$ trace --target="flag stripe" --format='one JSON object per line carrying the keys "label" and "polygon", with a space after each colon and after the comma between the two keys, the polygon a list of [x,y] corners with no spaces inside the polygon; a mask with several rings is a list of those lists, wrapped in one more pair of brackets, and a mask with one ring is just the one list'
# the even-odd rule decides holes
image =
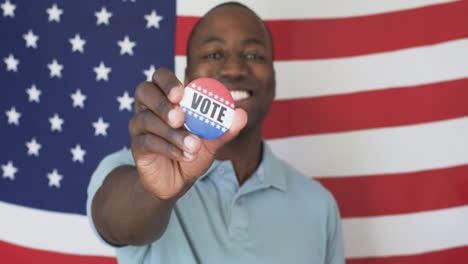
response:
{"label": "flag stripe", "polygon": [[459,263],[464,259],[468,259],[468,247],[466,246],[464,247],[460,247],[425,253],[407,256],[395,256],[389,257],[369,258],[349,259],[345,262],[348,264],[418,264],[425,263],[436,264]]}
{"label": "flag stripe", "polygon": [[[427,6],[437,4],[454,2],[457,0],[414,0],[410,1],[404,0],[387,0],[381,1],[363,0],[343,1],[339,0],[317,1],[290,0],[286,2],[282,1],[273,2],[270,0],[238,0],[243,3],[252,8],[261,18],[266,20],[275,19],[291,19],[314,18],[336,18],[343,17],[360,16],[399,11]],[[225,1],[221,0],[204,0],[200,1],[186,0],[179,0],[177,6],[177,14],[180,16],[203,16],[210,8]]]}
{"label": "flag stripe", "polygon": [[[372,128],[407,125],[468,116],[468,78],[458,80],[411,87],[406,87],[341,95],[283,100],[278,100],[274,102],[268,117],[263,124],[263,137],[269,139],[312,134],[339,132]],[[303,122],[306,116],[308,121]]]}
{"label": "flag stripe", "polygon": [[326,188],[332,192],[339,205],[341,216],[345,218],[407,213],[446,208],[468,204],[468,197],[462,195],[468,188],[468,183],[467,179],[468,171],[468,165],[447,168],[407,173],[379,175],[371,175],[359,177],[335,178],[317,178]]}
{"label": "flag stripe", "polygon": [[70,264],[93,264],[97,263],[104,264],[117,264],[116,258],[112,257],[90,256],[85,255],[67,254],[48,251],[33,249],[12,244],[0,241],[0,254],[2,257],[2,262],[12,264],[46,263],[51,264],[61,264],[65,263]]}
{"label": "flag stripe", "polygon": [[409,214],[399,215],[346,219],[342,221],[345,240],[345,250],[347,257],[353,258],[374,257],[418,254],[431,251],[464,246],[468,246],[468,228],[460,228],[463,224],[468,222],[468,206],[460,206],[460,207]]}
{"label": "flag stripe", "polygon": [[[0,227],[0,239],[12,243],[32,248],[72,254],[111,256],[115,255],[115,250],[99,241],[91,229],[88,219],[84,216],[70,213],[62,213],[20,206],[0,201],[0,209],[3,223]],[[34,219],[33,223],[30,219]]]}
{"label": "flag stripe", "polygon": [[[266,21],[273,35],[275,51],[275,59],[279,61],[286,60],[300,60],[345,57],[388,51],[411,47],[434,44],[468,36],[468,17],[466,13],[468,9],[468,2],[464,1],[457,2],[377,15],[358,17],[334,19],[308,19],[270,20]],[[186,55],[186,43],[191,30],[200,17],[191,17],[179,16],[177,20],[176,43],[176,55]],[[307,39],[303,36],[312,36]]]}
{"label": "flag stripe", "polygon": [[[24,264],[35,263],[39,259],[40,259],[49,264],[61,264],[65,263],[76,264],[98,263],[105,264],[113,264],[118,262],[115,257],[106,257],[90,256],[56,253],[48,251],[38,250],[32,249],[11,244],[0,241],[0,253],[6,262],[12,264]],[[383,257],[373,258],[355,258],[347,259],[346,264],[413,264],[426,263],[437,264],[456,263],[463,259],[468,259],[468,246],[463,247],[459,247],[419,254],[402,256]]]}
{"label": "flag stripe", "polygon": [[[468,219],[468,206],[408,214],[359,218],[349,218],[342,220],[346,252],[347,256],[354,258],[416,254],[429,251],[468,245],[468,229],[459,230],[459,223],[466,223]],[[70,214],[60,214],[47,211],[27,208],[1,202],[0,211],[6,223],[17,223],[8,227],[0,225],[0,234],[2,234],[2,240],[25,247],[48,251],[54,251],[67,254],[94,256],[114,256],[114,251],[102,244],[96,245],[90,245],[93,239],[88,238],[84,239],[81,233],[89,227],[85,216]],[[17,242],[13,237],[24,233],[29,234],[30,229],[35,228],[36,239],[23,239]],[[39,219],[48,221],[31,222],[30,219]],[[5,213],[18,213],[14,216]],[[23,223],[29,223],[25,227]],[[61,226],[58,232],[57,226]],[[75,218],[72,222],[68,220]]]}
{"label": "flag stripe", "polygon": [[[276,96],[277,100],[340,94],[385,89],[395,87],[407,87],[438,82],[468,78],[468,62],[462,54],[468,54],[468,38],[459,40],[446,42],[440,44],[407,49],[393,52],[382,53],[365,56],[322,60],[298,61],[284,61],[275,63],[277,87]],[[182,81],[186,64],[186,56],[176,56],[175,63],[175,73]]]}
{"label": "flag stripe", "polygon": [[358,131],[276,139],[268,141],[274,152],[280,157],[291,164],[308,176],[313,177],[332,177],[355,176],[411,172],[441,168],[468,164],[468,142],[465,137],[468,133],[468,117],[401,127],[383,128]]}

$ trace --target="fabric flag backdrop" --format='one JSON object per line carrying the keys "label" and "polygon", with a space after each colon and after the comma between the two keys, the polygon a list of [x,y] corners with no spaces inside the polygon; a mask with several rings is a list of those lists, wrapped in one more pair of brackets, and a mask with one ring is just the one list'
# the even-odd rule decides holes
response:
{"label": "fabric flag backdrop", "polygon": [[[307,175],[318,180],[333,193],[339,204],[342,215],[347,263],[355,264],[368,263],[468,263],[468,117],[468,1],[427,0],[345,1],[292,0],[288,1],[242,1],[258,12],[267,22],[274,36],[276,52],[277,94],[271,113],[264,126],[264,135],[275,152]],[[210,8],[221,1],[210,0],[150,1],[81,1],[47,0],[34,1],[0,0],[0,55],[2,62],[0,69],[0,140],[2,148],[0,152],[0,254],[2,263],[115,263],[114,251],[99,242],[92,233],[85,215],[86,188],[92,172],[103,155],[129,146],[127,122],[131,115],[133,88],[159,67],[172,68],[182,79],[185,65],[185,45],[190,27]]]}

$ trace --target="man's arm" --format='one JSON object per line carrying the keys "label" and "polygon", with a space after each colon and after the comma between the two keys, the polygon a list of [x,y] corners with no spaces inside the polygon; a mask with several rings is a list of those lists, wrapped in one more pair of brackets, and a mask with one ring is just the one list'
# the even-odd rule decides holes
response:
{"label": "man's arm", "polygon": [[136,88],[134,114],[129,123],[129,130],[131,137],[131,149],[135,166],[119,166],[109,173],[105,172],[100,173],[99,178],[107,174],[105,179],[93,198],[90,210],[94,225],[101,236],[112,245],[139,245],[149,243],[161,237],[167,226],[172,209],[176,202],[212,164],[214,160],[214,153],[225,143],[235,137],[247,122],[247,116],[244,110],[236,109],[233,122],[230,130],[220,138],[213,140],[202,140],[183,128],[184,114],[179,104],[183,96],[184,88],[180,82],[173,73],[166,69],[158,69],[153,75],[152,82],[143,82]]}
{"label": "man's arm", "polygon": [[140,245],[148,243],[160,238],[166,229],[176,198],[163,200],[156,197],[147,191],[141,184],[137,170],[134,166],[127,165],[116,168],[108,175],[92,201],[92,218],[98,232],[109,243],[115,245]]}

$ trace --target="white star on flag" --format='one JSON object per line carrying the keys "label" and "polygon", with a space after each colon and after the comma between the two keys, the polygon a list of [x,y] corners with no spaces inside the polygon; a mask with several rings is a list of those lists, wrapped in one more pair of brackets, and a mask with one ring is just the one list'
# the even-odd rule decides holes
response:
{"label": "white star on flag", "polygon": [[23,34],[23,38],[25,39],[26,43],[26,47],[29,48],[27,47],[37,48],[37,42],[39,38],[37,34],[36,36],[32,31],[31,29],[26,33],[28,34]]}
{"label": "white star on flag", "polygon": [[73,162],[79,161],[77,162],[83,163],[84,161],[84,156],[86,155],[86,151],[85,150],[81,148],[80,144],[77,144],[75,147],[70,149],[70,151],[73,157],[72,158]]}
{"label": "white star on flag", "polygon": [[32,86],[30,88],[26,89],[26,93],[27,93],[29,98],[28,99],[29,102],[34,102],[39,103],[40,101],[40,96],[42,92],[41,90],[37,89],[36,85],[34,84],[32,84]]}
{"label": "white star on flag", "polygon": [[6,17],[11,16],[9,17],[14,17],[14,11],[16,8],[17,7],[8,0],[6,0],[1,6],[1,7],[3,10],[3,16]]}
{"label": "white star on flag", "polygon": [[95,129],[95,136],[101,135],[106,136],[107,136],[107,128],[109,127],[109,123],[104,122],[102,118],[103,117],[99,117],[98,121],[92,123],[92,124]]}
{"label": "white star on flag", "polygon": [[153,9],[151,13],[144,16],[144,17],[147,21],[146,29],[147,28],[152,28],[150,27],[159,28],[159,22],[164,18],[161,16],[157,15],[156,10]]}
{"label": "white star on flag", "polygon": [[46,11],[47,12],[49,17],[48,16],[48,21],[51,22],[53,21],[60,22],[60,17],[63,13],[63,9],[59,9],[56,3],[55,2],[51,8],[47,8]]}
{"label": "white star on flag", "polygon": [[106,67],[104,63],[101,61],[98,67],[94,67],[94,71],[96,74],[96,81],[103,80],[108,81],[108,75],[111,71],[111,69],[110,67]]}
{"label": "white star on flag", "polygon": [[3,178],[8,178],[14,181],[15,175],[18,171],[18,169],[13,165],[12,161],[10,161],[5,165],[2,164],[3,176]]}
{"label": "white star on flag", "polygon": [[106,7],[102,7],[100,11],[99,12],[95,12],[95,16],[97,17],[97,20],[96,24],[98,25],[102,24],[109,25],[109,20],[112,16],[112,13],[107,11]]}
{"label": "white star on flag", "polygon": [[82,39],[79,34],[75,34],[74,38],[70,38],[69,41],[71,43],[72,47],[72,52],[78,51],[81,53],[85,52],[84,51],[84,45],[86,44],[86,40]]}
{"label": "white star on flag", "polygon": [[57,78],[61,78],[62,76],[61,71],[62,71],[64,67],[63,65],[58,63],[56,59],[54,58],[52,62],[47,65],[50,71],[50,78],[57,77]]}
{"label": "white star on flag", "polygon": [[54,187],[60,188],[60,183],[63,178],[63,176],[58,173],[57,169],[54,168],[52,172],[47,174],[47,178],[49,179],[49,184],[48,182],[49,187],[56,186]]}
{"label": "white star on flag", "polygon": [[154,65],[149,65],[151,66],[147,69],[142,71],[144,72],[143,73],[146,77],[146,81],[151,82],[152,80],[152,76],[155,71],[156,70]]}
{"label": "white star on flag", "polygon": [[17,72],[18,70],[18,65],[20,62],[19,60],[14,57],[14,55],[10,54],[9,55],[9,56],[5,58],[4,57],[4,61],[7,67],[7,71],[12,71]]}
{"label": "white star on flag", "polygon": [[6,111],[6,114],[8,118],[8,124],[14,124],[18,126],[19,124],[19,120],[21,116],[21,113],[17,112],[14,106],[12,106],[10,110]]}
{"label": "white star on flag", "polygon": [[134,98],[129,96],[128,92],[126,90],[123,95],[124,96],[119,96],[118,95],[117,100],[119,103],[119,111],[121,111],[125,109],[129,111],[132,111],[132,103],[134,102]]}
{"label": "white star on flag", "polygon": [[32,155],[38,157],[39,155],[39,150],[40,150],[42,146],[41,144],[37,142],[35,138],[32,138],[31,141],[27,142],[26,141],[26,145],[28,149],[28,155]]}
{"label": "white star on flag", "polygon": [[64,122],[65,121],[61,118],[59,116],[56,112],[53,117],[49,118],[49,121],[51,125],[51,131],[57,131],[61,132],[62,130],[62,126]]}
{"label": "white star on flag", "polygon": [[136,42],[130,40],[128,36],[125,36],[124,39],[125,40],[117,41],[117,43],[120,47],[120,55],[129,54],[129,55],[133,55],[133,49],[136,44]]}
{"label": "white star on flag", "polygon": [[70,94],[71,99],[72,97],[73,102],[73,106],[74,108],[77,107],[84,108],[84,101],[86,100],[87,96],[83,94],[82,94],[80,89],[77,89],[74,94]]}

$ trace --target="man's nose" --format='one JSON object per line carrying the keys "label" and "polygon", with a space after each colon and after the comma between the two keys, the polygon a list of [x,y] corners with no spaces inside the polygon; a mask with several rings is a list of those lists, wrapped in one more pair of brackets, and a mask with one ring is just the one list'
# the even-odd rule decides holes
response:
{"label": "man's nose", "polygon": [[221,64],[220,75],[223,77],[227,78],[236,79],[241,78],[246,76],[248,72],[248,66],[243,56],[236,54],[232,54],[232,55],[225,57],[225,59],[222,65]]}

